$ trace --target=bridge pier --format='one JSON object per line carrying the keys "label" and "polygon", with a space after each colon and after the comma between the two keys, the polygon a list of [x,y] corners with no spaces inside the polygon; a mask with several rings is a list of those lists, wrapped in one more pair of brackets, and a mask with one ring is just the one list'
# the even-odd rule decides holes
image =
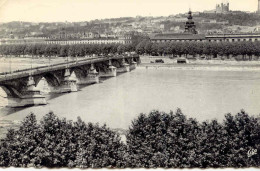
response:
{"label": "bridge pier", "polygon": [[26,90],[24,90],[21,96],[22,97],[7,97],[8,101],[8,103],[7,107],[22,107],[26,106],[41,105],[46,105],[47,103],[45,98],[46,97],[41,94],[39,89],[35,87],[35,83],[33,77],[31,76],[29,76],[29,81],[28,79]]}
{"label": "bridge pier", "polygon": [[137,65],[137,62],[133,61],[132,62],[130,66],[130,70],[132,70],[136,69]]}
{"label": "bridge pier", "polygon": [[94,66],[94,64],[91,64],[90,70],[89,71],[87,77],[83,78],[78,78],[78,80],[77,84],[92,84],[99,83],[99,74],[96,70]]}
{"label": "bridge pier", "polygon": [[109,62],[109,67],[108,67],[106,72],[102,72],[100,73],[100,77],[116,77],[117,75],[117,68],[112,65],[112,61],[110,59]]}
{"label": "bridge pier", "polygon": [[130,64],[131,62],[130,66],[130,70],[132,70],[136,69],[137,65],[137,62],[134,61],[133,58],[129,59],[131,60]]}
{"label": "bridge pier", "polygon": [[77,86],[76,82],[77,80],[71,76],[70,71],[68,68],[66,70],[65,68],[64,80],[61,81],[61,85],[62,86],[58,87],[58,92],[61,93],[77,92]]}
{"label": "bridge pier", "polygon": [[126,63],[124,57],[122,60],[121,67],[117,69],[117,72],[121,73],[125,72],[129,72],[130,70],[130,65]]}

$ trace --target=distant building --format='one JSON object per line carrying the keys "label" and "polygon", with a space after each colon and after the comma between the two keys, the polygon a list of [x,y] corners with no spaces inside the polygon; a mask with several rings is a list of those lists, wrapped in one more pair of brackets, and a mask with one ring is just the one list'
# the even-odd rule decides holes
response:
{"label": "distant building", "polygon": [[159,34],[151,35],[150,38],[151,42],[173,42],[173,41],[177,42],[194,41],[204,41],[205,39],[205,35],[199,34],[195,34],[179,33],[162,33],[164,34]]}
{"label": "distant building", "polygon": [[222,14],[226,14],[230,12],[229,7],[229,3],[223,4],[225,3],[220,3],[222,4],[216,4],[216,5],[215,9],[211,10],[204,11],[203,13],[207,13],[212,14],[213,13]]}
{"label": "distant building", "polygon": [[222,3],[221,4],[217,4],[216,7],[216,13],[219,13],[224,14],[229,13],[229,3],[226,4]]}
{"label": "distant building", "polygon": [[101,36],[96,32],[87,32],[89,33],[84,33],[84,38],[88,38],[95,39],[93,38],[98,38]]}
{"label": "distant building", "polygon": [[174,18],[173,21],[178,22],[184,22],[188,19],[184,17],[181,18],[177,17],[179,18]]}
{"label": "distant building", "polygon": [[96,33],[89,33],[85,34],[85,37],[80,37],[74,36],[74,37],[66,35],[65,31],[63,30],[62,30],[59,35],[58,37],[48,37],[50,38],[44,37],[29,37],[17,39],[12,36],[12,34],[11,33],[9,38],[1,39],[0,42],[1,45],[14,44],[58,44],[62,45],[73,44],[130,44],[132,43],[132,39],[131,35],[126,34],[117,36],[113,35],[107,35],[107,37],[100,37],[100,35]]}
{"label": "distant building", "polygon": [[215,14],[216,12],[215,8],[214,10],[206,10],[202,12],[204,13],[211,14]]}
{"label": "distant building", "polygon": [[95,32],[74,33],[67,34],[65,28],[61,28],[60,32],[56,35],[53,35],[49,37],[39,36],[41,35],[34,36],[30,36],[28,35],[24,37],[20,38],[16,38],[11,32],[8,38],[6,38],[0,39],[0,43],[1,45],[14,44],[59,44],[63,45],[70,44],[113,44],[111,43],[120,44],[130,44],[132,43],[132,39],[131,35],[127,34],[124,34],[116,35],[112,33],[108,33],[100,35],[99,33]]}
{"label": "distant building", "polygon": [[44,41],[48,38],[44,37],[27,37],[25,38],[4,38],[0,40],[0,45],[4,45],[17,44],[42,44],[47,43]]}
{"label": "distant building", "polygon": [[162,24],[160,25],[160,29],[164,30],[165,26],[166,25]]}

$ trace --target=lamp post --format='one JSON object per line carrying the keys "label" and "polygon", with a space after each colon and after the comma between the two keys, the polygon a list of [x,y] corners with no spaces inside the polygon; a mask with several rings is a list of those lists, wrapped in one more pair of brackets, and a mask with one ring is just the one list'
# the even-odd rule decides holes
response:
{"label": "lamp post", "polygon": [[31,71],[32,69],[32,64],[33,56],[32,54],[31,61]]}
{"label": "lamp post", "polygon": [[11,74],[12,73],[11,62],[11,58],[12,58],[10,54],[9,65],[9,69]]}
{"label": "lamp post", "polygon": [[67,54],[67,69],[68,67],[69,63],[68,65],[69,60],[69,56]]}

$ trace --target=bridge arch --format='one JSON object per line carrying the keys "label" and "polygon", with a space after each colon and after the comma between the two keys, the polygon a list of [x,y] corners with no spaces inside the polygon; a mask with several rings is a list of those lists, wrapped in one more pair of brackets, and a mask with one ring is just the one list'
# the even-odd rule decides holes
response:
{"label": "bridge arch", "polygon": [[95,67],[98,72],[106,72],[108,67],[109,66],[107,62],[98,62],[100,63],[95,63]]}
{"label": "bridge arch", "polygon": [[0,85],[0,86],[5,93],[6,93],[7,97],[20,98],[22,96],[21,93],[18,93],[20,92],[13,87],[9,85]]}
{"label": "bridge arch", "polygon": [[35,86],[37,86],[41,79],[44,78],[45,78],[48,84],[53,87],[58,86],[61,84],[61,80],[53,73],[44,73],[46,74],[42,75],[39,77],[35,79]]}
{"label": "bridge arch", "polygon": [[112,65],[118,68],[122,66],[121,65],[122,62],[118,60],[112,60]]}
{"label": "bridge arch", "polygon": [[90,67],[90,65],[82,67],[74,67],[70,69],[71,74],[74,72],[77,78],[86,77],[88,75]]}

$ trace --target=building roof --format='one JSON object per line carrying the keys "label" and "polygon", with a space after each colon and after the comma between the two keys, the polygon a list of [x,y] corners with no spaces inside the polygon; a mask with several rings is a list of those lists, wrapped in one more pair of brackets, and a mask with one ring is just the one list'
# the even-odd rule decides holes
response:
{"label": "building roof", "polygon": [[211,34],[206,36],[206,38],[247,38],[260,37],[260,34],[258,33],[239,33],[235,34]]}
{"label": "building roof", "polygon": [[201,39],[205,39],[205,35],[203,34],[197,34],[181,33],[163,33],[165,34],[160,34],[152,35],[151,34],[150,39],[154,40],[158,40],[162,39],[167,40],[188,40],[193,39],[191,40]]}

